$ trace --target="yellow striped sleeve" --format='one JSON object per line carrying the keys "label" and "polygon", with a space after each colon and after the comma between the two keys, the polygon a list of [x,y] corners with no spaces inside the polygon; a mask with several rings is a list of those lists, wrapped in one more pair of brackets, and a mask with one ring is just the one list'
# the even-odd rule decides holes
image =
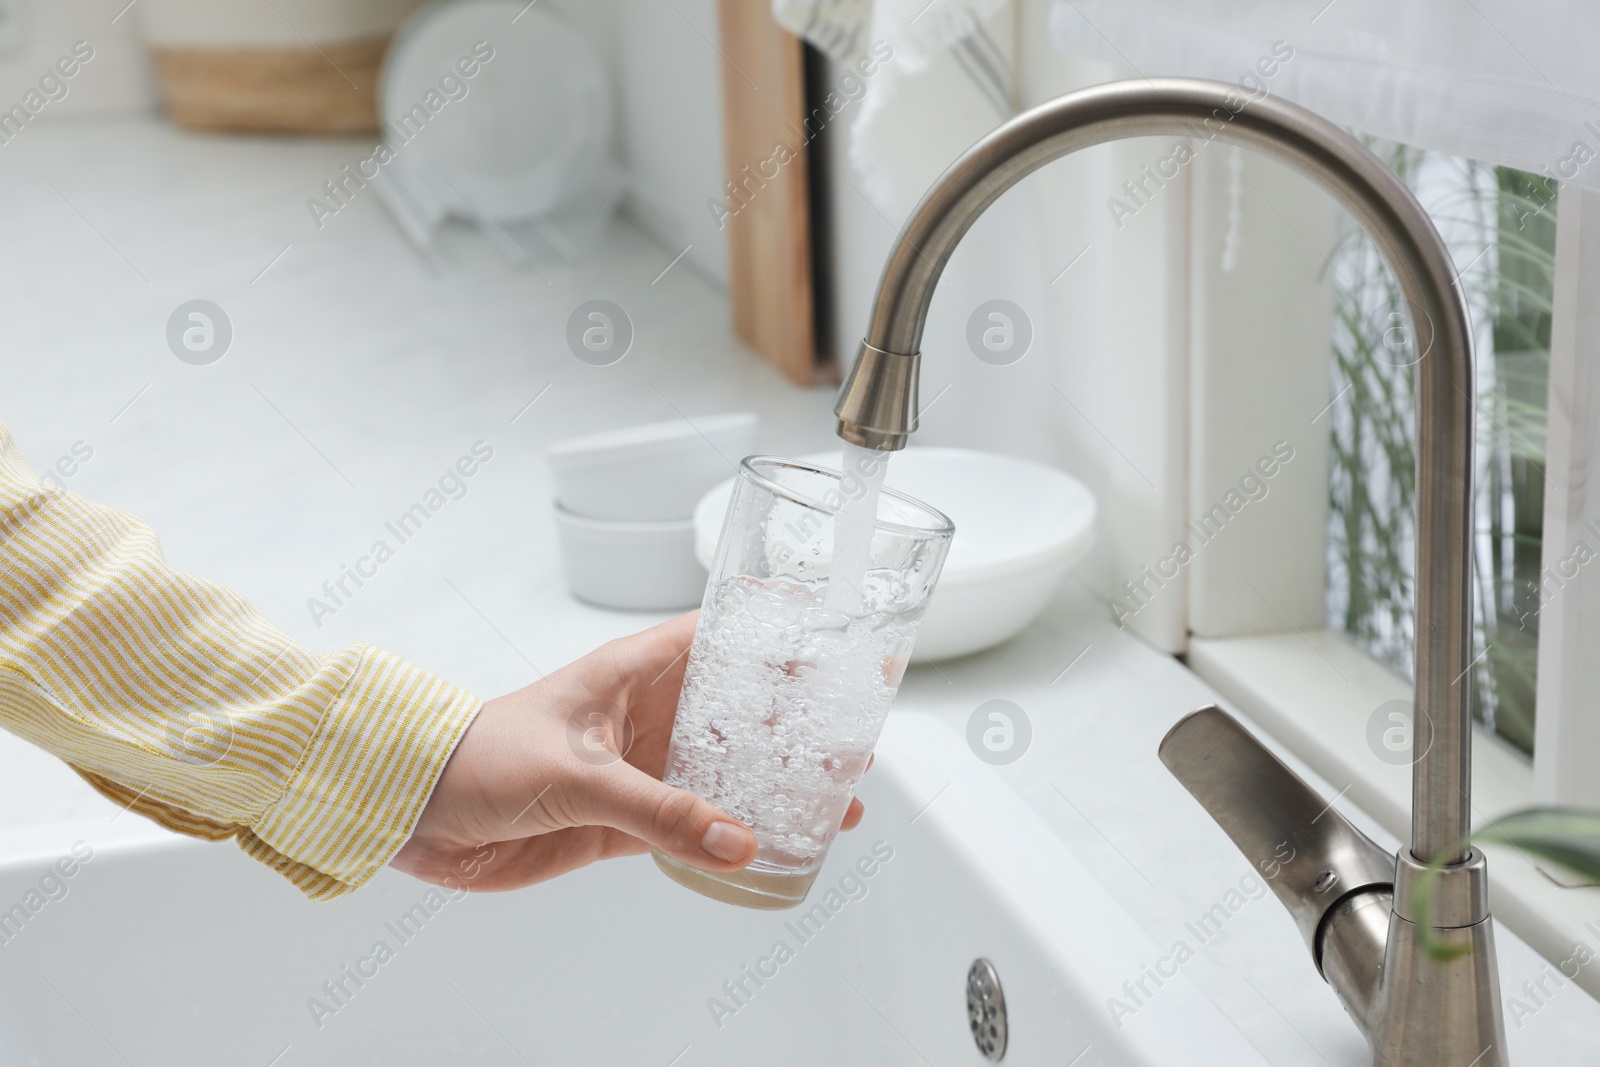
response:
{"label": "yellow striped sleeve", "polygon": [[330,899],[361,885],[389,861],[408,838],[450,754],[481,704],[475,696],[376,648],[359,644],[321,658],[270,624],[239,595],[167,567],[153,532],[137,519],[41,482],[23,461],[6,427],[0,423],[0,725],[68,762],[86,781],[113,800],[178,832],[213,840],[234,837],[246,853],[279,871],[313,899]]}

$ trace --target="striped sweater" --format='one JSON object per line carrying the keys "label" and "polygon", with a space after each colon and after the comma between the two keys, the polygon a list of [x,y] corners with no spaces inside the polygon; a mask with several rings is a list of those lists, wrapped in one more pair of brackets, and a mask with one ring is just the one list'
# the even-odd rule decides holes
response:
{"label": "striped sweater", "polygon": [[235,838],[246,853],[273,867],[313,899],[329,899],[360,886],[388,862],[408,838],[450,754],[481,704],[476,697],[377,648],[357,644],[322,658],[276,629],[237,594],[167,567],[154,532],[133,517],[41,482],[21,457],[7,428],[0,423],[0,726],[62,758],[102,795],[173,830],[211,840]]}

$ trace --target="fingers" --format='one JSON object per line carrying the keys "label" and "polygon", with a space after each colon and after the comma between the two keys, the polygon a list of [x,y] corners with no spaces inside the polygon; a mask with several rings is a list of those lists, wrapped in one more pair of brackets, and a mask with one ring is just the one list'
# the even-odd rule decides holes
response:
{"label": "fingers", "polygon": [[493,843],[494,860],[483,865],[482,872],[465,887],[474,892],[499,892],[517,889],[549,880],[597,861],[646,851],[649,846],[628,835],[607,827],[570,827],[528,838]]}
{"label": "fingers", "polygon": [[609,826],[644,841],[680,861],[709,870],[731,870],[744,867],[756,857],[757,845],[754,833],[698,796],[665,784],[624,762],[613,763],[597,780],[585,803],[584,821],[591,824]]}
{"label": "fingers", "polygon": [[853,798],[841,823],[841,830],[848,831],[854,829],[864,817],[865,807],[859,799]]}
{"label": "fingers", "polygon": [[637,669],[645,675],[644,682],[649,685],[662,674],[675,673],[680,675],[693,639],[698,618],[698,610],[682,614],[625,640],[637,643],[639,658]]}

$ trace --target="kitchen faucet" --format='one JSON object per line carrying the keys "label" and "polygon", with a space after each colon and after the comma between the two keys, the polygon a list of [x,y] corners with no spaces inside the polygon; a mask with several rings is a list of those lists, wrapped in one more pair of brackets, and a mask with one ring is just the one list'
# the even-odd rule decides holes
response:
{"label": "kitchen faucet", "polygon": [[[1469,846],[1471,727],[1468,697],[1474,357],[1468,313],[1448,251],[1426,213],[1402,181],[1351,135],[1301,107],[1225,83],[1191,79],[1140,79],[1093,86],[1040,105],[1003,124],[971,148],[946,171],[913,211],[884,267],[865,339],[834,407],[842,440],[877,450],[901,450],[916,427],[920,343],[933,291],[950,256],[976,218],[1008,188],[1043,165],[1079,149],[1127,137],[1175,134],[1254,148],[1301,171],[1327,189],[1364,225],[1384,255],[1409,304],[1419,379],[1416,655],[1411,843],[1393,857],[1355,828],[1233,719],[1214,705],[1198,710],[1176,724],[1161,745],[1160,757],[1262,873],[1300,926],[1318,969],[1369,1041],[1375,1066],[1500,1067],[1508,1062],[1483,853]],[[1448,953],[1429,953],[1429,940],[1445,945]]]}

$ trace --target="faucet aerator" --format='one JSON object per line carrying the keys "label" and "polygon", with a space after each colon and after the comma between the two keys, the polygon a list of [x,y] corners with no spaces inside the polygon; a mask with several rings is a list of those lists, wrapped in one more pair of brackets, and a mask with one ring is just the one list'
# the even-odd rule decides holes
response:
{"label": "faucet aerator", "polygon": [[900,355],[878,349],[863,342],[855,363],[840,392],[834,408],[838,421],[838,436],[846,442],[880,451],[897,451],[905,448],[910,435],[918,426],[918,387],[920,375],[920,354]]}

